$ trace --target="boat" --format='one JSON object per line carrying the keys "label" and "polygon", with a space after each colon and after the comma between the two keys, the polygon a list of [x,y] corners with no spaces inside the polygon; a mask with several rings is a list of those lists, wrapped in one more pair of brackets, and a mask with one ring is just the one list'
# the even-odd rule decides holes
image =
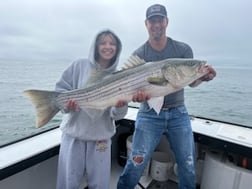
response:
{"label": "boat", "polygon": [[[197,158],[197,188],[204,189],[247,189],[251,187],[252,173],[252,128],[247,126],[210,119],[191,115],[191,122],[194,135]],[[36,135],[5,145],[0,148],[0,189],[54,189],[56,185],[57,165],[61,134],[59,127],[57,127]],[[173,189],[177,188],[177,182],[176,163],[174,160],[172,152],[166,146],[170,144],[163,137],[159,145],[154,153],[156,156],[152,158],[138,184],[135,189],[143,189],[166,188]],[[111,189],[116,188],[116,184],[119,176],[123,169],[130,149],[130,138],[134,130],[134,125],[138,108],[129,106],[129,110],[125,118],[116,122],[117,131],[112,140],[112,160]],[[84,176],[80,189],[87,189],[87,183]],[[166,169],[164,175],[156,175],[162,172],[162,169]],[[168,159],[162,158],[164,153]],[[156,171],[158,168],[157,164],[161,167]]]}

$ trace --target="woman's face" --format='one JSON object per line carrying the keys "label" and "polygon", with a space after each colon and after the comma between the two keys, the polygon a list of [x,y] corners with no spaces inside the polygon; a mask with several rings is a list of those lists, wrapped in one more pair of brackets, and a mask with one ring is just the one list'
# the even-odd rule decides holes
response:
{"label": "woman's face", "polygon": [[116,52],[117,45],[116,44],[116,40],[110,35],[105,35],[103,36],[102,36],[98,43],[98,48],[99,58],[98,62],[108,62],[115,56]]}

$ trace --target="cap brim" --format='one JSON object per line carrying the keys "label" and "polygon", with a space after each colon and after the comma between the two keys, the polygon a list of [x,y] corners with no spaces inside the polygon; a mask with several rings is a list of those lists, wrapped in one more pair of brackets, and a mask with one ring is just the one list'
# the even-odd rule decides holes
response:
{"label": "cap brim", "polygon": [[159,13],[154,13],[156,14],[152,14],[147,17],[147,19],[148,19],[154,16],[158,16],[167,17],[166,15]]}

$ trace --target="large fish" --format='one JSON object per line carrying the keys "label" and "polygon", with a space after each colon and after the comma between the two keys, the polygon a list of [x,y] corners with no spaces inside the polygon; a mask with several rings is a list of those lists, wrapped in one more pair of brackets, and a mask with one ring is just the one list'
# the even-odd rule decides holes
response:
{"label": "large fish", "polygon": [[[205,61],[193,59],[166,59],[161,61],[149,62],[147,63],[143,60],[133,55],[128,61],[127,67],[122,70],[109,75],[91,85],[82,89],[79,89],[66,92],[47,91],[39,90],[27,90],[23,93],[28,96],[36,108],[36,126],[41,127],[50,121],[59,111],[65,107],[66,103],[69,99],[75,99],[80,108],[100,109],[101,110],[114,105],[120,100],[131,101],[133,96],[139,90],[143,91],[151,97],[162,97],[168,94],[175,92],[196,81],[201,77],[208,73],[208,70]],[[133,66],[128,65],[133,63]]]}

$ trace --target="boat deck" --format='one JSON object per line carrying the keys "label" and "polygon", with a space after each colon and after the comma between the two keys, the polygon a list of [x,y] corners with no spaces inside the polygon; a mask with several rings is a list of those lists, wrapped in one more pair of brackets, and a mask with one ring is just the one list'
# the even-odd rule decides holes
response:
{"label": "boat deck", "polygon": [[[172,189],[176,189],[178,188],[177,183],[176,183],[173,181],[167,180],[169,181],[161,183],[153,180],[152,181],[151,177],[147,177],[143,176],[140,181],[140,183],[134,188],[137,189],[165,189],[167,188]],[[117,182],[119,177],[123,170],[123,167],[118,164],[117,162],[113,162],[112,165],[111,182],[111,189],[116,189]]]}

